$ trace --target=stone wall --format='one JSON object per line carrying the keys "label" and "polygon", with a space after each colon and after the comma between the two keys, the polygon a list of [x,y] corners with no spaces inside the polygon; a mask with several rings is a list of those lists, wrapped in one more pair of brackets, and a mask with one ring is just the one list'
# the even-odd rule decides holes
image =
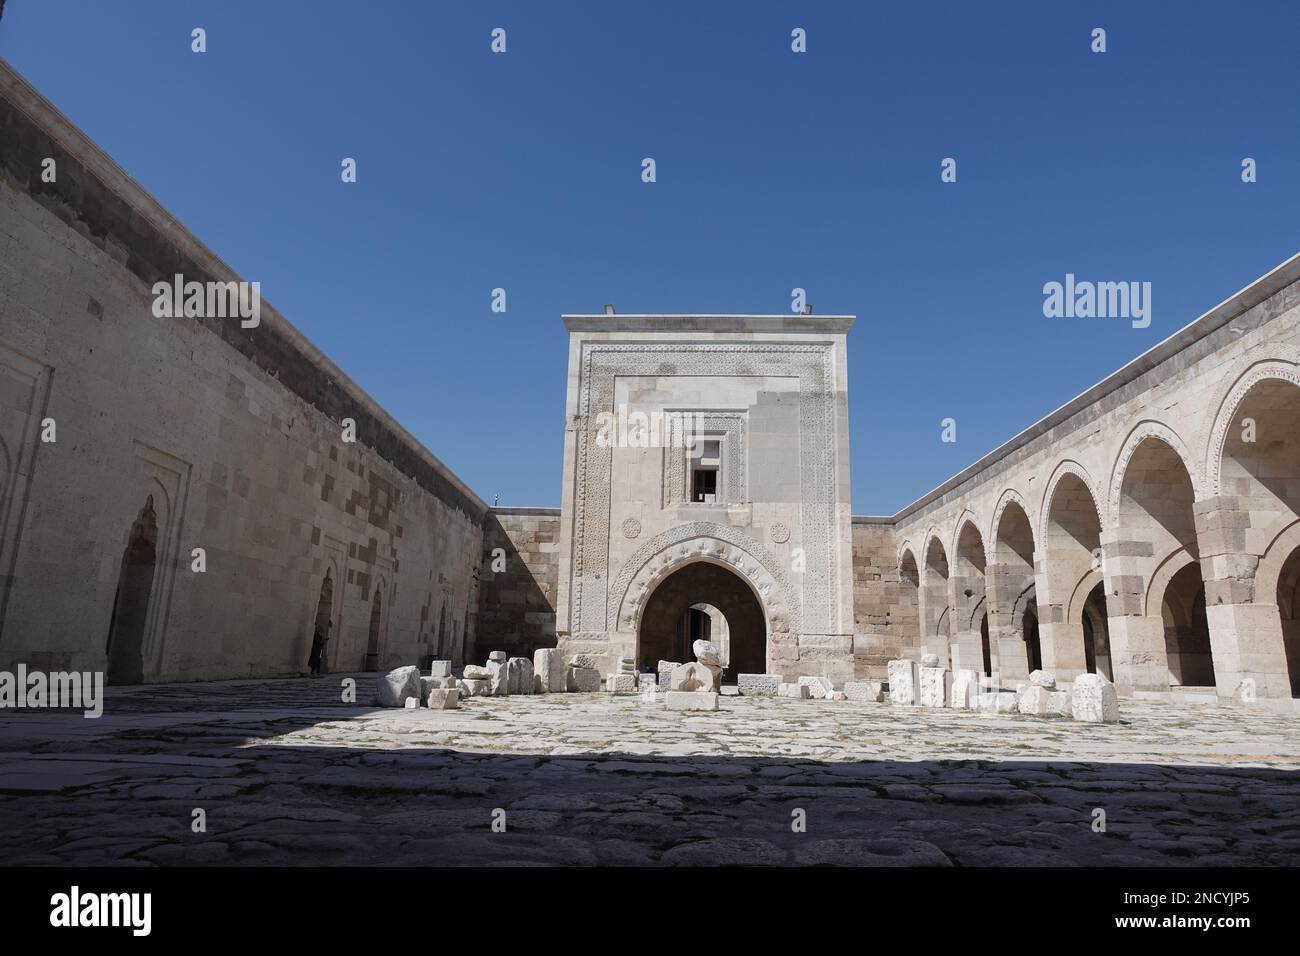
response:
{"label": "stone wall", "polygon": [[[1300,264],[1300,255],[1273,270],[893,517],[900,563],[919,566],[926,639],[959,666],[980,667],[983,615],[993,667],[1009,680],[1025,679],[1028,648],[1041,651],[1042,665],[1066,681],[1090,669],[1104,652],[1121,693],[1168,692],[1173,685],[1217,687],[1219,696],[1251,701],[1300,695],[1299,657],[1285,642],[1294,609],[1278,596],[1300,555]],[[1084,638],[1084,606],[1101,585],[1110,647],[1089,647]],[[1170,606],[1186,619],[1182,630],[1165,627]],[[1204,660],[1206,647],[1213,647],[1212,670]]]}
{"label": "stone wall", "polygon": [[559,570],[560,511],[556,508],[494,508],[487,514],[484,525],[476,646],[473,652],[473,662],[482,664],[491,650],[502,650],[511,655],[531,658],[535,649],[556,646],[556,621],[555,604]]}
{"label": "stone wall", "polygon": [[855,675],[861,678],[885,678],[887,660],[908,656],[915,646],[917,631],[917,604],[914,590],[909,591],[900,580],[893,523],[879,519],[853,518],[852,539],[855,632],[853,646]]}
{"label": "stone wall", "polygon": [[[411,663],[421,656],[458,656],[473,632],[484,504],[265,302],[257,328],[242,328],[238,318],[157,318],[152,285],[176,274],[201,282],[240,279],[9,68],[0,63],[0,588],[0,665],[105,670],[111,628],[118,653],[138,642],[140,677],[146,680],[231,678],[296,673],[305,669],[326,573],[331,581],[329,662],[332,670]],[[55,159],[55,182],[41,179],[45,157]],[[341,421],[356,422],[356,442],[345,442]],[[195,570],[193,549],[203,549],[204,571]]]}

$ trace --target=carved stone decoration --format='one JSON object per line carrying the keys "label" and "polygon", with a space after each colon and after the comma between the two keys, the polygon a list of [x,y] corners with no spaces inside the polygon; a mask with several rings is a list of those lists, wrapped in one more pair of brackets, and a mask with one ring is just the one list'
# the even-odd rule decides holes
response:
{"label": "carved stone decoration", "polygon": [[774,542],[780,544],[788,541],[791,534],[790,529],[783,523],[777,522],[772,524],[769,530],[769,535]]}
{"label": "carved stone decoration", "polygon": [[[704,438],[721,440],[722,470],[722,484],[718,489],[719,503],[732,504],[748,500],[746,446],[747,412],[731,410],[715,410],[667,409],[667,413],[699,416]],[[688,448],[668,447],[664,452],[663,506],[669,507],[691,503],[688,462],[691,452]]]}
{"label": "carved stone decoration", "polygon": [[[734,376],[743,365],[755,374],[797,379],[800,489],[799,534],[808,560],[798,595],[799,606],[810,610],[814,618],[793,626],[816,633],[831,633],[837,625],[843,609],[839,602],[840,529],[837,508],[835,351],[832,343],[654,343],[584,342],[580,358],[581,370],[573,420],[578,426],[573,464],[573,509],[571,574],[568,597],[568,628],[574,633],[600,633],[618,628],[622,592],[610,578],[612,449],[598,441],[600,414],[616,407],[616,381],[623,376],[653,375],[663,361],[671,360],[681,376]],[[626,562],[618,574],[630,576],[632,562]],[[795,595],[787,580],[782,588]],[[802,612],[791,607],[792,619]]]}
{"label": "carved stone decoration", "polygon": [[[739,530],[710,522],[693,522],[660,534],[640,547],[622,567],[611,583],[611,599],[614,603],[616,627],[626,630],[634,629],[638,614],[653,586],[683,565],[698,560],[715,560],[717,542],[728,545],[731,552],[729,563],[746,576],[764,597],[771,630],[778,633],[799,632],[800,614],[799,598],[785,574],[781,563],[762,546]],[[666,555],[677,555],[675,559],[661,560]]]}
{"label": "carved stone decoration", "polygon": [[635,539],[639,537],[642,529],[639,520],[633,517],[629,517],[622,522],[621,529],[625,538],[631,539]]}
{"label": "carved stone decoration", "polygon": [[1134,427],[1125,442],[1112,473],[1108,502],[1109,526],[1114,529],[1119,528],[1119,515],[1123,482],[1129,462],[1141,444],[1149,438],[1154,438],[1164,442],[1178,455],[1187,471],[1192,484],[1194,496],[1198,499],[1203,497],[1203,486],[1200,470],[1181,437],[1166,425],[1154,420],[1143,420]]}
{"label": "carved stone decoration", "polygon": [[1296,368],[1296,360],[1267,360],[1257,364],[1238,379],[1221,405],[1208,444],[1209,457],[1205,467],[1209,494],[1217,496],[1221,493],[1221,476],[1222,458],[1228,431],[1234,423],[1238,409],[1250,391],[1261,382],[1272,380],[1285,381],[1300,387],[1300,368]]}

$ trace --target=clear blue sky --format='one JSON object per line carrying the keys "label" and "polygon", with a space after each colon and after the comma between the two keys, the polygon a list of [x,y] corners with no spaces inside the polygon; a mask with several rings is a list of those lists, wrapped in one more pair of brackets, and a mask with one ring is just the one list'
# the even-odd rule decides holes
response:
{"label": "clear blue sky", "polygon": [[[507,504],[559,504],[567,340],[559,316],[615,304],[620,312],[788,312],[794,286],[806,288],[815,311],[858,314],[848,345],[854,513],[893,513],[1300,249],[1300,4],[1288,2],[1154,3],[636,3],[80,2],[8,0],[0,28],[0,53],[270,301],[484,498]],[[1142,331],[1123,320],[1043,318],[1042,284],[1070,273],[1097,280],[1153,282],[1153,323]],[[358,184],[340,183],[342,157],[358,159]],[[505,27],[509,52],[492,56],[488,33]],[[942,158],[958,159],[958,183],[939,182]],[[192,27],[207,28],[208,53],[190,53]],[[1108,53],[1090,53],[1090,30],[1108,30]],[[809,53],[791,53],[790,30],[807,29]],[[940,442],[940,420],[957,418],[958,442]],[[507,314],[489,311],[492,288],[507,289]],[[1260,181],[1243,185],[1239,164],[1255,157]],[[640,161],[656,158],[658,183],[640,182]]]}

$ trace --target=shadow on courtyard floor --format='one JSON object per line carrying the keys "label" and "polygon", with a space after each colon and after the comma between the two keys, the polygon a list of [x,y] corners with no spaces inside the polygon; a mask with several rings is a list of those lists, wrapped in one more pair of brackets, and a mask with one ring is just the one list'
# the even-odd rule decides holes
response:
{"label": "shadow on courtyard floor", "polygon": [[[283,682],[170,685],[114,694],[102,721],[46,712],[6,715],[0,725],[0,864],[600,865],[1275,865],[1300,863],[1300,773],[1256,768],[1062,760],[868,760],[847,762],[742,755],[662,756],[609,753],[563,756],[467,752],[403,741],[400,723],[379,728],[356,718],[374,710],[335,702],[338,682],[295,682],[289,698]],[[196,808],[206,815],[206,832],[192,832]],[[349,734],[335,743],[327,731],[342,721]],[[313,727],[310,742],[283,735]],[[538,749],[547,749],[544,728],[538,730]]]}

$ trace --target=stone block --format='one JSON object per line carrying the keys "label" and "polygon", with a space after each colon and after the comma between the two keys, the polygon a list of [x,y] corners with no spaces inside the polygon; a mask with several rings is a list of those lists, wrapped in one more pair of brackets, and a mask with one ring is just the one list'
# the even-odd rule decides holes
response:
{"label": "stone block", "polygon": [[455,688],[446,689],[440,688],[430,690],[425,700],[427,708],[434,709],[457,709],[459,705],[459,690]]}
{"label": "stone block", "polygon": [[753,696],[772,697],[776,696],[779,686],[782,682],[780,675],[768,674],[738,674],[737,679],[737,685],[738,693],[743,696]]}
{"label": "stone block", "polygon": [[977,709],[982,712],[993,713],[1015,713],[1017,709],[1017,693],[1009,691],[990,691],[979,693],[977,700]]}
{"label": "stone block", "polygon": [[489,680],[481,679],[462,679],[457,682],[457,688],[460,692],[461,696],[467,698],[479,696],[488,696],[491,692],[491,684]]}
{"label": "stone block", "polygon": [[534,693],[534,674],[532,662],[528,659],[523,657],[512,657],[507,660],[506,665],[508,693],[514,695],[527,695]]}
{"label": "stone block", "polygon": [[568,664],[570,668],[587,669],[593,669],[597,667],[597,662],[594,656],[587,654],[576,654],[569,659]]}
{"label": "stone block", "polygon": [[843,701],[847,699],[846,694],[842,691],[837,690],[832,692],[828,699],[835,701]]}
{"label": "stone block", "polygon": [[416,709],[419,705],[419,700],[415,697],[408,697],[403,700],[403,705],[405,709]]}
{"label": "stone block", "polygon": [[810,695],[810,689],[808,685],[796,683],[781,683],[778,688],[777,697],[797,699],[809,699]]}
{"label": "stone block", "polygon": [[1110,723],[1119,721],[1120,715],[1116,687],[1099,674],[1083,674],[1075,678],[1071,693],[1073,718],[1080,721]]}
{"label": "stone block", "polygon": [[382,707],[404,707],[407,699],[419,701],[421,691],[420,670],[414,666],[402,666],[378,677],[376,702]]}
{"label": "stone block", "polygon": [[978,671],[970,669],[963,669],[957,671],[953,679],[949,696],[950,706],[955,709],[972,709],[976,704],[976,699],[980,691]]}
{"label": "stone block", "polygon": [[565,660],[559,648],[545,648],[534,651],[533,666],[537,690],[541,693],[561,693],[567,691]]}
{"label": "stone block", "polygon": [[509,696],[509,684],[508,661],[489,659],[487,666],[490,675],[489,679],[493,696]]}
{"label": "stone block", "polygon": [[1043,717],[1049,716],[1049,695],[1053,692],[1045,686],[1032,683],[1019,698],[1017,706],[1020,713],[1032,716]]}
{"label": "stone block", "polygon": [[716,692],[718,688],[717,682],[718,676],[714,670],[697,662],[693,662],[681,665],[673,670],[671,676],[670,691],[697,691]]}
{"label": "stone block", "polygon": [[947,668],[934,666],[924,666],[919,669],[920,687],[919,701],[922,707],[945,707],[949,703],[946,697],[948,673]]}
{"label": "stone block", "polygon": [[606,680],[606,688],[610,693],[621,694],[630,694],[636,692],[636,674],[615,673],[608,676]]}
{"label": "stone block", "polygon": [[809,690],[809,698],[814,699],[829,699],[834,690],[832,681],[828,678],[816,676],[802,676],[798,678],[798,683],[807,686]]}
{"label": "stone block", "polygon": [[595,668],[569,666],[567,674],[566,685],[571,692],[592,693],[600,690],[602,682],[599,672]]}
{"label": "stone block", "polygon": [[491,651],[488,657],[489,662],[505,663],[509,658],[505,651]]}
{"label": "stone block", "polygon": [[1043,687],[1049,689],[1055,689],[1056,685],[1055,677],[1053,673],[1041,670],[1035,670],[1029,674],[1029,685]]}
{"label": "stone block", "polygon": [[720,666],[720,654],[718,648],[711,642],[704,640],[697,640],[693,643],[692,650],[698,663],[712,666]]}
{"label": "stone block", "polygon": [[926,653],[921,656],[920,666],[925,667],[937,667],[940,665],[939,656],[933,653]]}
{"label": "stone block", "polygon": [[665,702],[669,710],[688,711],[718,711],[719,694],[712,692],[686,691],[669,691],[665,696]]}
{"label": "stone block", "polygon": [[894,704],[907,705],[915,705],[919,703],[919,681],[917,663],[910,660],[892,660],[887,663],[890,702]]}
{"label": "stone block", "polygon": [[429,677],[436,678],[445,678],[451,676],[452,662],[448,660],[434,660],[429,663],[430,670]]}
{"label": "stone block", "polygon": [[847,700],[861,702],[880,702],[884,700],[883,682],[876,680],[868,680],[864,681],[853,681],[844,683],[844,692]]}
{"label": "stone block", "polygon": [[1072,696],[1069,691],[1048,691],[1048,712],[1050,716],[1067,717],[1072,717]]}
{"label": "stone block", "polygon": [[462,672],[462,678],[466,680],[491,680],[492,673],[488,668],[475,665],[466,665]]}

